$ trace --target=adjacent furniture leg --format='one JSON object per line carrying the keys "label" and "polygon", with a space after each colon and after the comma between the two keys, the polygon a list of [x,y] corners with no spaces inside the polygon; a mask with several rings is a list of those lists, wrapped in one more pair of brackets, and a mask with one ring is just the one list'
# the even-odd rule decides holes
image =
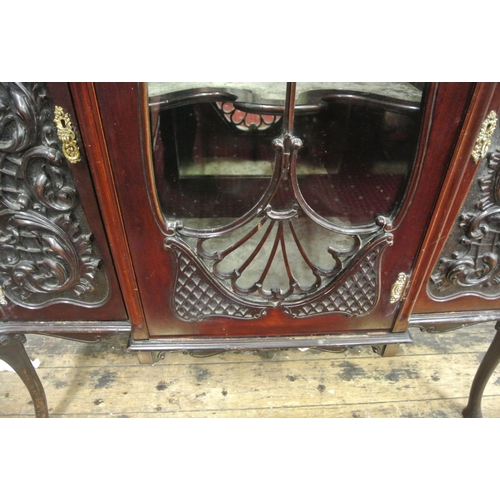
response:
{"label": "adjacent furniture leg", "polygon": [[139,363],[142,364],[154,364],[154,358],[152,352],[148,351],[137,351],[137,355]]}
{"label": "adjacent furniture leg", "polygon": [[395,357],[399,349],[399,343],[394,343],[396,344],[387,344],[372,346],[374,352],[378,354],[383,357]]}
{"label": "adjacent furniture leg", "polygon": [[472,384],[468,403],[466,407],[462,412],[462,415],[467,418],[482,418],[481,406],[482,396],[485,388],[490,378],[500,361],[500,322],[496,322],[495,328],[497,332],[479,367]]}
{"label": "adjacent furniture leg", "polygon": [[40,380],[25,350],[23,345],[26,341],[25,335],[21,334],[0,334],[0,358],[12,367],[25,384],[33,400],[36,418],[48,418],[48,408],[44,389]]}

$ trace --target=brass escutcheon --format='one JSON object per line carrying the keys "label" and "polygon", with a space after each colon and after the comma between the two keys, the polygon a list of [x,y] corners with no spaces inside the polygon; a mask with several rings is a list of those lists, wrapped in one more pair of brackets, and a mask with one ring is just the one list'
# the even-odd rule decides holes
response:
{"label": "brass escutcheon", "polygon": [[476,164],[483,158],[485,157],[488,149],[491,143],[492,137],[497,124],[498,120],[497,114],[492,109],[487,117],[483,122],[475,144],[474,148],[472,152],[472,156]]}
{"label": "brass escutcheon", "polygon": [[55,114],[54,121],[57,127],[57,133],[62,145],[63,153],[68,161],[73,164],[79,162],[81,158],[79,148],[76,140],[76,136],[72,128],[72,124],[69,115],[61,107],[57,106],[55,108]]}

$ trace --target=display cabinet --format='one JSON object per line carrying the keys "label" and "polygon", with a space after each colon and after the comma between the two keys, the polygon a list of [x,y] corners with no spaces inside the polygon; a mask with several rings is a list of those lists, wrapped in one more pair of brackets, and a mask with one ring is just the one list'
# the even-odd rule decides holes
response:
{"label": "display cabinet", "polygon": [[[495,83],[193,83],[113,83],[3,84],[0,88],[0,266],[2,321],[0,356],[13,366],[31,390],[38,416],[47,415],[43,389],[22,348],[26,333],[38,333],[94,342],[121,332],[130,335],[129,349],[138,353],[140,362],[153,362],[156,353],[168,350],[210,350],[371,345],[383,356],[395,355],[399,344],[412,341],[407,328],[414,325],[431,332],[457,328],[469,324],[500,319],[500,284],[497,168],[500,158],[497,114],[500,107],[500,89]],[[480,416],[481,393],[500,356],[496,338],[478,372],[465,416]]]}

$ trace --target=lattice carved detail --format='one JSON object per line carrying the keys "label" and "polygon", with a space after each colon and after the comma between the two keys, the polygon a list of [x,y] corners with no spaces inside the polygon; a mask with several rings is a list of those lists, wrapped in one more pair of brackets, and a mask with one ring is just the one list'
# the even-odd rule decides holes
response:
{"label": "lattice carved detail", "polygon": [[93,307],[101,305],[108,298],[109,286],[105,271],[99,268],[101,260],[95,245],[81,204],[78,198],[70,168],[63,154],[54,119],[54,109],[49,100],[45,86],[38,83],[1,83],[0,88],[0,283],[6,297],[13,303],[30,308],[38,308],[51,304],[64,302]]}
{"label": "lattice carved detail", "polygon": [[179,318],[186,321],[199,321],[207,317],[216,316],[245,319],[254,319],[265,313],[265,308],[242,304],[230,297],[216,284],[186,250],[175,247],[178,264],[178,271],[173,298],[174,311]]}
{"label": "lattice carved detail", "polygon": [[333,280],[326,292],[322,292],[306,300],[287,303],[279,302],[272,304],[266,303],[258,304],[235,296],[230,290],[223,287],[210,276],[210,272],[202,267],[196,257],[191,255],[191,251],[180,245],[174,240],[167,241],[167,246],[173,248],[178,261],[178,271],[174,288],[173,301],[174,311],[179,318],[186,321],[200,321],[205,318],[218,316],[245,319],[253,319],[262,316],[271,307],[282,307],[285,313],[293,317],[300,318],[332,313],[341,313],[352,316],[361,316],[371,311],[379,300],[379,280],[380,258],[386,247],[392,244],[392,236],[387,235],[372,243],[364,254],[349,268],[348,272]]}
{"label": "lattice carved detail", "polygon": [[[353,265],[349,274],[335,280],[332,287],[316,300],[310,300],[303,304],[295,307],[285,307],[285,312],[293,317],[299,318],[330,313],[342,313],[352,316],[361,316],[371,311],[378,302],[379,294],[379,277],[380,257],[387,244],[379,244],[371,251],[361,258],[357,265]],[[393,240],[385,240],[390,245]]]}
{"label": "lattice carved detail", "polygon": [[[272,141],[275,154],[273,173],[265,190],[252,208],[238,219],[210,228],[191,227],[182,220],[169,220],[166,225],[166,247],[174,248],[178,258],[178,269],[173,300],[175,313],[184,320],[195,321],[211,316],[228,316],[232,318],[258,317],[267,309],[278,308],[293,317],[307,317],[324,314],[339,313],[355,316],[363,315],[375,307],[379,296],[379,258],[383,248],[392,243],[391,220],[381,215],[365,225],[352,226],[316,213],[303,196],[297,173],[297,157],[303,141],[284,129],[282,135]],[[182,258],[176,248],[184,248]]]}

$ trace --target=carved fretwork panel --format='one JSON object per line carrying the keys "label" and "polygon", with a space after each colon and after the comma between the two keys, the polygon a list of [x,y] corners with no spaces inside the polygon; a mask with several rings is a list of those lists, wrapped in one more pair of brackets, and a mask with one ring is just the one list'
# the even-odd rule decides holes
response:
{"label": "carved fretwork panel", "polygon": [[488,154],[483,158],[470,191],[462,208],[461,213],[452,230],[441,256],[428,284],[428,294],[436,300],[445,300],[467,295],[474,295],[487,298],[500,298],[500,180],[500,132],[498,126],[494,133]]}
{"label": "carved fretwork panel", "polygon": [[383,252],[392,242],[392,235],[386,235],[369,244],[343,273],[329,283],[324,290],[301,299],[293,298],[284,298],[273,302],[262,298],[259,300],[245,299],[237,295],[228,287],[223,286],[193,252],[186,246],[173,239],[167,241],[167,247],[172,248],[177,258],[178,268],[173,297],[173,308],[177,316],[184,321],[199,321],[205,318],[221,316],[236,319],[253,319],[262,316],[272,307],[282,307],[285,313],[294,318],[301,318],[334,313],[342,313],[349,316],[363,316],[375,307],[379,298],[379,283],[380,263]]}
{"label": "carved fretwork panel", "polygon": [[[398,130],[405,122],[408,140],[418,125],[418,105],[412,104],[409,109],[388,106],[382,100],[367,114],[359,110],[361,142],[346,128],[341,138],[336,128],[339,123],[350,122],[350,114],[322,94],[321,103],[311,94],[306,113],[302,113],[296,136],[293,131],[295,104],[295,84],[289,83],[283,111],[268,103],[262,108],[251,99],[246,105],[233,100],[220,104],[218,97],[214,106],[231,125],[231,132],[224,135],[224,146],[232,147],[233,154],[221,150],[205,127],[207,123],[220,128],[220,115],[212,121],[213,107],[206,109],[191,103],[198,99],[208,100],[209,95],[192,90],[184,114],[179,112],[180,95],[165,95],[160,123],[162,146],[155,168],[160,205],[165,212],[157,219],[166,236],[165,247],[174,253],[177,270],[171,302],[175,315],[183,321],[201,321],[206,318],[220,316],[235,319],[254,319],[273,309],[279,309],[290,318],[302,318],[330,314],[342,314],[353,317],[364,316],[377,306],[381,281],[381,256],[385,248],[393,243],[393,222],[396,204],[378,209],[377,202],[359,218],[348,216],[354,204],[364,200],[363,186],[372,183],[378,192],[391,191],[383,182],[393,177],[401,180],[409,171],[410,149],[401,148],[397,154],[379,156],[380,143],[371,143],[372,132],[388,120]],[[253,136],[252,147],[237,147],[237,138]],[[344,193],[350,196],[341,214],[334,206]],[[316,141],[321,136],[317,127],[332,132],[320,145]],[[369,158],[361,159],[366,149]],[[172,160],[172,150],[179,154]],[[353,162],[342,162],[344,156]],[[330,150],[333,156],[323,157]]]}
{"label": "carved fretwork panel", "polygon": [[50,101],[45,86],[39,83],[1,83],[0,88],[0,284],[5,298],[18,305],[31,308],[37,308],[56,303],[69,303],[90,307],[101,306],[109,296],[109,285],[105,271],[99,268],[101,259],[91,234],[57,131],[54,113],[55,107]]}
{"label": "carved fretwork panel", "polygon": [[332,313],[343,313],[350,316],[362,316],[371,311],[377,303],[379,298],[379,277],[381,256],[386,247],[392,243],[392,238],[388,235],[375,243],[350,269],[341,279],[335,280],[326,292],[318,298],[309,299],[302,304],[295,306],[285,307],[285,312],[293,317],[304,317]]}

